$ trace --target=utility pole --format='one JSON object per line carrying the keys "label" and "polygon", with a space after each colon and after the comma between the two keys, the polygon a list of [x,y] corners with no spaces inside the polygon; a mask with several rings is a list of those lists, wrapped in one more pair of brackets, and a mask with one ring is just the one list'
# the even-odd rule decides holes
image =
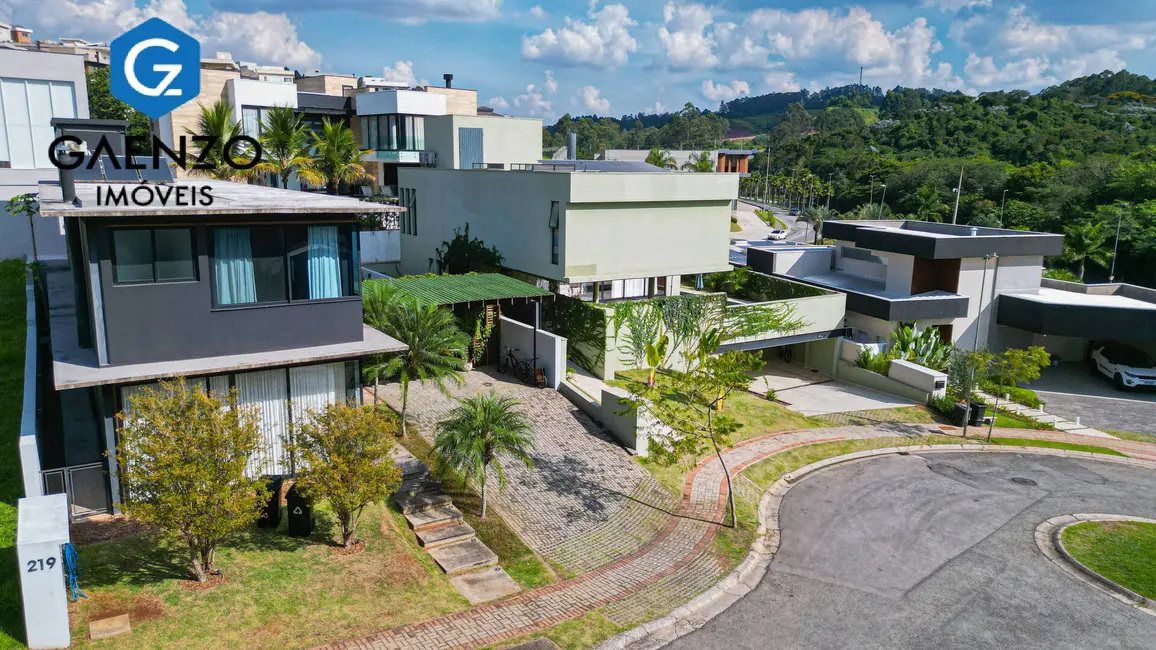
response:
{"label": "utility pole", "polygon": [[1120,231],[1121,229],[1122,218],[1124,211],[1130,204],[1123,202],[1120,205],[1120,209],[1118,215],[1118,220],[1115,238],[1109,281],[1114,283],[1114,274],[1117,256]]}
{"label": "utility pole", "polygon": [[881,184],[883,190],[882,195],[880,206],[881,210],[881,214],[884,205],[886,193],[887,185],[885,184]]}
{"label": "utility pole", "polygon": [[1001,226],[1003,225],[1004,213],[1004,208],[1006,201],[1006,195],[1008,191],[1006,188],[1003,192],[1001,200],[1000,217],[1000,222]]}
{"label": "utility pole", "polygon": [[861,66],[859,80],[859,82],[860,90],[863,84],[863,74],[864,68],[865,67]]}
{"label": "utility pole", "polygon": [[763,202],[768,205],[769,205],[767,200],[769,196],[769,164],[770,160],[769,153],[769,133],[768,135],[768,140],[764,150],[766,158],[766,167],[765,165],[766,172],[764,178],[764,191]]}
{"label": "utility pole", "polygon": [[[973,353],[978,351],[979,338],[981,327],[983,320],[983,297],[986,287],[986,280],[989,260],[998,258],[997,253],[991,253],[984,256],[984,267],[981,285],[979,308],[975,325],[975,333],[973,345]],[[965,416],[962,435],[965,439],[967,435],[968,423],[971,416],[971,395],[969,394],[965,396],[966,402]],[[974,389],[976,369],[972,358],[968,388],[969,392]],[[994,295],[994,285],[992,291]],[[991,301],[988,302],[990,307]]]}
{"label": "utility pole", "polygon": [[961,193],[962,193],[962,183],[964,172],[964,166],[961,166],[961,170],[960,174],[959,183],[956,189],[956,194],[954,207],[952,220],[952,224],[956,224]]}
{"label": "utility pole", "polygon": [[873,197],[874,183],[873,185],[874,174],[871,174],[869,177],[870,195],[869,202],[873,204]]}

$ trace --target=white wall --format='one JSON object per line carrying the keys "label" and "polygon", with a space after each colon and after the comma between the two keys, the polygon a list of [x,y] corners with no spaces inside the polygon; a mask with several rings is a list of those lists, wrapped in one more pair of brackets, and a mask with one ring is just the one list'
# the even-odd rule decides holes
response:
{"label": "white wall", "polygon": [[[882,263],[871,262],[844,257],[843,251],[847,248],[856,248],[852,243],[839,241],[836,255],[835,268],[844,273],[883,282],[887,281],[887,266]],[[862,249],[883,259],[883,256],[869,249]]]}
{"label": "white wall", "polygon": [[542,157],[542,120],[535,118],[517,118],[486,116],[447,115],[425,119],[426,149],[438,152],[438,169],[460,169],[459,150],[459,128],[483,128],[483,162],[488,163],[501,163],[507,165],[518,163],[537,163]]}
{"label": "white wall", "polygon": [[297,88],[295,84],[290,84],[249,79],[236,78],[226,81],[226,97],[232,109],[233,120],[242,121],[242,106],[264,107],[285,106],[297,108]]}
{"label": "white wall", "polygon": [[914,268],[914,256],[894,253],[881,253],[879,256],[887,258],[886,273],[886,291],[902,295],[910,295]]}
{"label": "white wall", "polygon": [[354,101],[357,115],[374,115],[397,114],[435,116],[441,116],[446,115],[446,97],[440,94],[406,90],[387,90],[383,91],[356,93]]}
{"label": "white wall", "polygon": [[[548,388],[557,389],[565,376],[567,339],[540,329],[536,331],[537,345],[536,354],[538,358],[537,365],[545,371]],[[500,320],[500,344],[503,349],[507,347],[520,350],[516,355],[519,359],[528,360],[535,355],[534,338],[535,331],[533,327],[503,316]]]}
{"label": "white wall", "polygon": [[401,260],[400,230],[382,230],[380,231],[364,231],[359,233],[360,245],[360,263],[378,263],[397,262]]}
{"label": "white wall", "polygon": [[834,259],[834,248],[784,248],[780,250],[775,248],[773,273],[797,277],[803,277],[831,272]]}
{"label": "white wall", "polygon": [[[991,260],[987,262],[987,272],[985,281],[984,266],[985,260],[981,258],[966,258],[960,260],[960,269],[957,293],[968,297],[967,313],[965,317],[957,318],[952,321],[952,340],[957,342],[962,341],[969,349],[975,342],[975,328],[980,327],[986,330],[989,325],[989,318],[993,316],[992,303],[993,271],[995,267]],[[987,345],[988,331],[980,331],[979,342],[980,347]]]}

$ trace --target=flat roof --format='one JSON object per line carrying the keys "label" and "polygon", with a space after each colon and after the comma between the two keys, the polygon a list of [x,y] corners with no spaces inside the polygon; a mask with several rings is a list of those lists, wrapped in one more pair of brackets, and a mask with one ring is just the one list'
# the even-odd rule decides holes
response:
{"label": "flat roof", "polygon": [[823,234],[828,238],[855,242],[860,247],[930,259],[955,259],[983,257],[990,254],[1001,256],[1046,256],[1059,255],[1063,250],[1063,236],[1057,234],[911,220],[868,220],[858,221],[832,220],[824,223]]}
{"label": "flat roof", "polygon": [[[74,204],[61,201],[61,191],[58,181],[45,181],[40,183],[41,200],[39,213],[43,217],[122,217],[185,215],[196,216],[215,214],[369,214],[405,211],[399,206],[368,202],[355,198],[199,178],[183,178],[167,183],[129,183],[79,182],[75,183],[77,200]],[[169,187],[208,188],[213,198],[213,205],[202,205],[202,200],[195,201],[198,205],[162,205],[158,202],[141,206],[133,205],[103,206],[97,205],[98,188],[119,188],[127,187],[130,192],[143,186],[155,189]]]}
{"label": "flat roof", "polygon": [[937,290],[913,295],[887,291],[884,282],[837,272],[831,272],[797,277],[801,280],[830,287],[841,290],[867,294],[890,300],[930,300],[948,298],[960,298],[960,294]]}
{"label": "flat roof", "polygon": [[366,282],[390,282],[400,294],[409,296],[424,304],[446,305],[464,303],[508,299],[544,297],[554,295],[549,291],[502,274],[469,274],[463,275],[410,276],[389,280],[371,280]]}
{"label": "flat roof", "polygon": [[1020,299],[1056,305],[1084,306],[1141,309],[1156,311],[1156,304],[1120,295],[1111,295],[1080,293],[1044,287],[1040,289],[1038,294],[1014,294]]}
{"label": "flat roof", "polygon": [[99,366],[94,348],[81,348],[78,337],[77,316],[71,271],[63,264],[51,264],[46,267],[46,276],[53,357],[54,384],[57,390],[148,381],[179,376],[194,376],[300,364],[317,363],[377,354],[400,352],[407,349],[406,345],[379,331],[363,325],[361,341],[252,353],[193,358],[169,361],[111,366]]}

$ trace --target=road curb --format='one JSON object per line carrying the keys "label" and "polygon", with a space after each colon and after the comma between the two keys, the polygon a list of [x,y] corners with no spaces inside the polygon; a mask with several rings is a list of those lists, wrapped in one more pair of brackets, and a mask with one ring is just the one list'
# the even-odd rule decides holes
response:
{"label": "road curb", "polygon": [[1156,524],[1156,520],[1132,516],[1094,513],[1078,513],[1050,518],[1039,525],[1035,532],[1035,540],[1040,549],[1047,558],[1074,577],[1106,593],[1116,599],[1156,616],[1156,601],[1128,589],[1109,579],[1088,567],[1071,555],[1063,545],[1062,534],[1067,527],[1084,522],[1109,522],[1114,521],[1147,523]]}
{"label": "road curb", "polygon": [[[758,511],[759,527],[749,555],[728,575],[705,592],[663,617],[617,635],[597,646],[595,650],[650,650],[662,647],[700,628],[759,585],[780,545],[779,515],[781,503],[788,491],[802,480],[822,470],[841,465],[889,455],[906,455],[920,453],[1028,453],[1037,455],[1077,457],[1147,468],[1156,470],[1156,462],[1133,458],[1079,451],[1039,447],[994,445],[981,443],[958,443],[960,444],[900,446],[861,451],[821,460],[785,474],[767,489],[760,500]],[[1055,519],[1070,518],[1069,524],[1081,521],[1066,515]],[[1040,543],[1040,532],[1037,528],[1036,541]],[[1150,521],[1137,518],[1126,518],[1133,521]],[[765,460],[776,455],[771,454],[759,460]],[[1150,613],[1156,614],[1156,610],[1144,608]],[[1106,517],[1119,517],[1114,515],[1096,515]],[[1051,557],[1059,553],[1053,550]]]}

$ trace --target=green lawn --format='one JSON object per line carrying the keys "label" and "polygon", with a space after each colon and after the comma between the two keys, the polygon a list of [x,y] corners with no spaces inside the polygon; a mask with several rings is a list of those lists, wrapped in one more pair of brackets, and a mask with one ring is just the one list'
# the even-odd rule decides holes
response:
{"label": "green lawn", "polygon": [[1156,444],[1156,434],[1134,432],[1104,429],[1100,430],[1118,438],[1132,441]]}
{"label": "green lawn", "polygon": [[1060,442],[1044,440],[1023,439],[1013,438],[1000,438],[996,437],[991,439],[990,443],[998,445],[1019,446],[1037,447],[1087,452],[1116,456],[1121,456],[1126,457],[1127,455],[1118,451],[1106,447]]}
{"label": "green lawn", "polygon": [[24,635],[18,578],[16,571],[16,551],[15,546],[17,499],[24,496],[18,456],[18,441],[23,400],[23,382],[26,330],[26,300],[25,296],[26,266],[23,260],[5,260],[0,263],[0,648],[22,648]]}
{"label": "green lawn", "polygon": [[1062,542],[1069,553],[1086,566],[1112,581],[1148,598],[1156,600],[1156,524],[1132,522],[1084,522],[1067,527],[1062,534]]}
{"label": "green lawn", "polygon": [[[557,579],[557,572],[543,559],[526,546],[492,509],[488,510],[486,519],[480,519],[480,497],[462,483],[456,474],[450,474],[442,479],[443,490],[452,497],[455,506],[462,511],[464,521],[474,528],[478,538],[498,555],[500,564],[513,579],[527,589],[548,585]],[[434,454],[431,445],[413,430],[403,443],[412,453],[432,467]]]}
{"label": "green lawn", "polygon": [[998,412],[989,407],[985,415],[990,416],[995,415],[995,427],[1000,428],[1010,428],[1040,430],[1054,430],[1054,426],[1049,423],[1043,423],[1014,415],[1002,410]]}

